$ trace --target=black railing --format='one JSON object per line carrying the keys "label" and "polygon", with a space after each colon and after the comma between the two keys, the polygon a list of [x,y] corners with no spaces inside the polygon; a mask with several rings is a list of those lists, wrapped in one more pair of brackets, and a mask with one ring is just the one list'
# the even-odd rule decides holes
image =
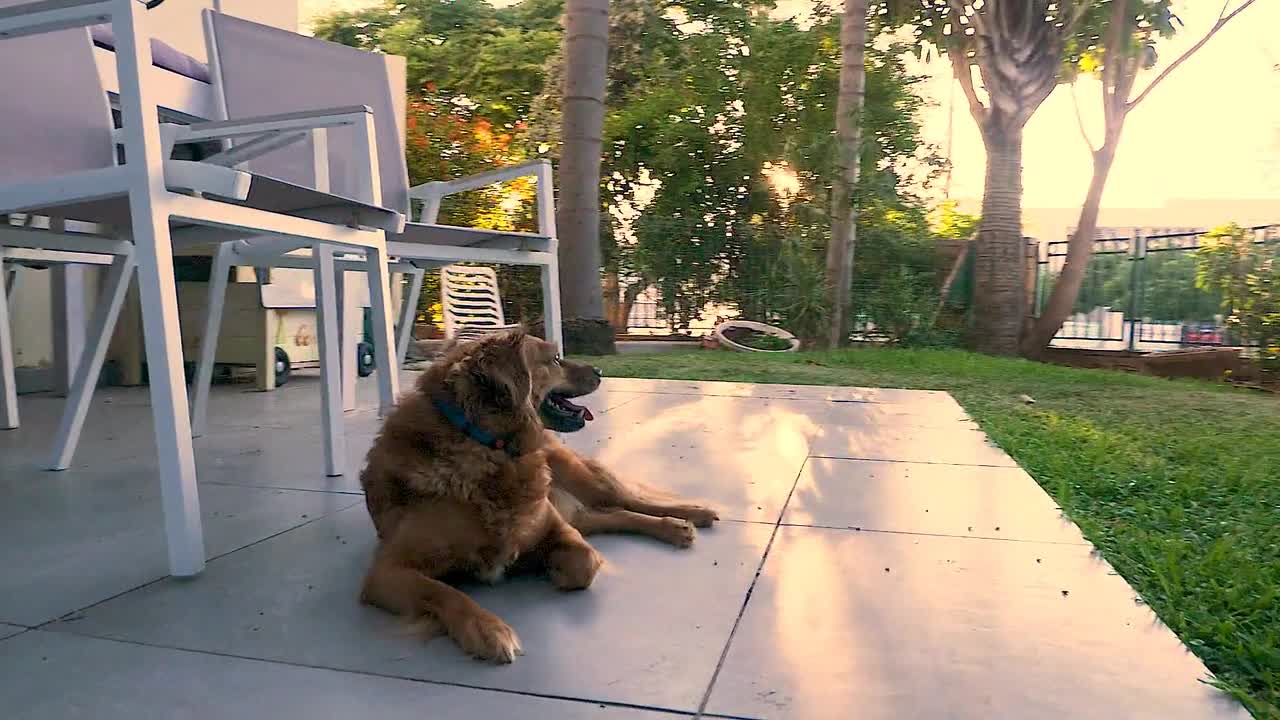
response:
{"label": "black railing", "polygon": [[[1065,323],[1053,343],[1058,346],[1139,351],[1174,347],[1245,346],[1249,344],[1235,335],[1227,323],[1219,293],[1197,287],[1197,255],[1203,231],[1150,233],[1136,232],[1132,237],[1096,239],[1092,257],[1072,315]],[[1044,243],[1038,266],[1035,295],[1037,313],[1044,307],[1067,254],[1067,240]],[[1280,224],[1246,228],[1266,254],[1280,259]]]}

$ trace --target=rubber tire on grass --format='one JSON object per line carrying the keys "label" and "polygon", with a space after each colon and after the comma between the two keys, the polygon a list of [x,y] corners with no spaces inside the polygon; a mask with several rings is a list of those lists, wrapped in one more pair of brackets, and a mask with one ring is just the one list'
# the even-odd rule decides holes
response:
{"label": "rubber tire on grass", "polygon": [[[715,339],[724,348],[740,352],[771,353],[786,353],[797,352],[800,347],[800,341],[791,333],[781,328],[757,322],[740,320],[730,320],[718,324],[714,329],[712,334]],[[724,332],[734,328],[741,328],[776,337],[791,343],[788,349],[771,350],[760,349],[737,343],[725,336]]]}
{"label": "rubber tire on grass", "polygon": [[359,377],[367,377],[373,373],[376,365],[376,361],[372,344],[365,342],[361,342],[357,344],[356,355],[356,366]]}
{"label": "rubber tire on grass", "polygon": [[284,349],[278,346],[274,348],[275,362],[274,361],[275,380],[275,386],[280,387],[288,383],[291,373],[291,361],[288,355]]}

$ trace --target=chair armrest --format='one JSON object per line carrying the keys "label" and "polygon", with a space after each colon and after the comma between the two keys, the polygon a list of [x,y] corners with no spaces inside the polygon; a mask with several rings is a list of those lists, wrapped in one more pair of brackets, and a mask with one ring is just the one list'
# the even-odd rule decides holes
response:
{"label": "chair armrest", "polygon": [[435,181],[411,187],[409,193],[410,198],[425,201],[418,217],[420,222],[436,223],[441,201],[444,197],[485,187],[523,177],[535,177],[538,182],[536,201],[540,236],[556,237],[553,178],[551,163],[545,158],[449,181]]}
{"label": "chair armrest", "polygon": [[182,144],[291,131],[302,131],[359,124],[372,115],[372,110],[367,106],[360,105],[313,111],[298,112],[232,120],[207,122],[178,126],[175,136],[175,144]]}
{"label": "chair armrest", "polygon": [[546,160],[537,160],[453,180],[429,182],[410,188],[409,194],[412,199],[428,199],[432,197],[443,197],[484,187],[522,177],[537,176],[542,168],[550,169],[550,163]]}
{"label": "chair armrest", "polygon": [[223,152],[206,159],[207,164],[236,166],[266,152],[288,145],[310,135],[314,141],[312,150],[315,154],[316,190],[329,192],[328,129],[346,126],[354,130],[355,160],[346,170],[354,174],[352,186],[361,190],[355,199],[377,206],[382,205],[382,199],[373,113],[368,106],[357,105],[335,108],[184,125],[166,125],[161,127],[166,156],[173,145],[236,138],[250,138],[233,147],[224,147]]}
{"label": "chair armrest", "polygon": [[89,26],[106,22],[110,17],[111,11],[118,6],[118,0],[39,0],[0,8],[0,39],[44,34],[65,29]]}

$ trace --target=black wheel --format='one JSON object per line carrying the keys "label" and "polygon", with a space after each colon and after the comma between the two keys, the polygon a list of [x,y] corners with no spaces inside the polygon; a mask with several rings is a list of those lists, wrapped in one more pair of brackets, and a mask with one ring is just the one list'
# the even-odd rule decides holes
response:
{"label": "black wheel", "polygon": [[275,358],[274,368],[275,376],[275,383],[276,387],[282,386],[288,382],[291,372],[291,362],[289,357],[283,349],[277,346],[274,350]]}
{"label": "black wheel", "polygon": [[370,375],[374,372],[376,362],[375,359],[373,346],[369,343],[365,342],[360,342],[357,346],[356,366],[359,377],[366,377]]}

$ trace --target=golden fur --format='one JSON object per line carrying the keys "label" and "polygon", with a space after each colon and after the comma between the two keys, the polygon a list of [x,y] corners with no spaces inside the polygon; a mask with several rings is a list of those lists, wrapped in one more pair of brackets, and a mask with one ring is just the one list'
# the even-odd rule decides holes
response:
{"label": "golden fur", "polygon": [[[517,330],[456,346],[427,370],[387,419],[369,454],[360,481],[380,541],[361,593],[363,601],[445,631],[468,654],[497,662],[510,662],[522,651],[516,634],[504,622],[441,578],[460,573],[493,582],[516,564],[545,570],[556,587],[567,590],[587,588],[601,565],[601,557],[582,537],[599,531],[644,533],[684,548],[694,541],[694,526],[706,527],[719,517],[712,509],[621,484],[607,469],[563,446],[545,429],[538,409],[550,391],[570,397],[592,393],[601,382],[594,368],[558,359],[554,346]],[[435,405],[441,397],[462,410],[468,421],[497,437],[508,438],[517,450],[510,453],[481,444],[451,423]]]}

